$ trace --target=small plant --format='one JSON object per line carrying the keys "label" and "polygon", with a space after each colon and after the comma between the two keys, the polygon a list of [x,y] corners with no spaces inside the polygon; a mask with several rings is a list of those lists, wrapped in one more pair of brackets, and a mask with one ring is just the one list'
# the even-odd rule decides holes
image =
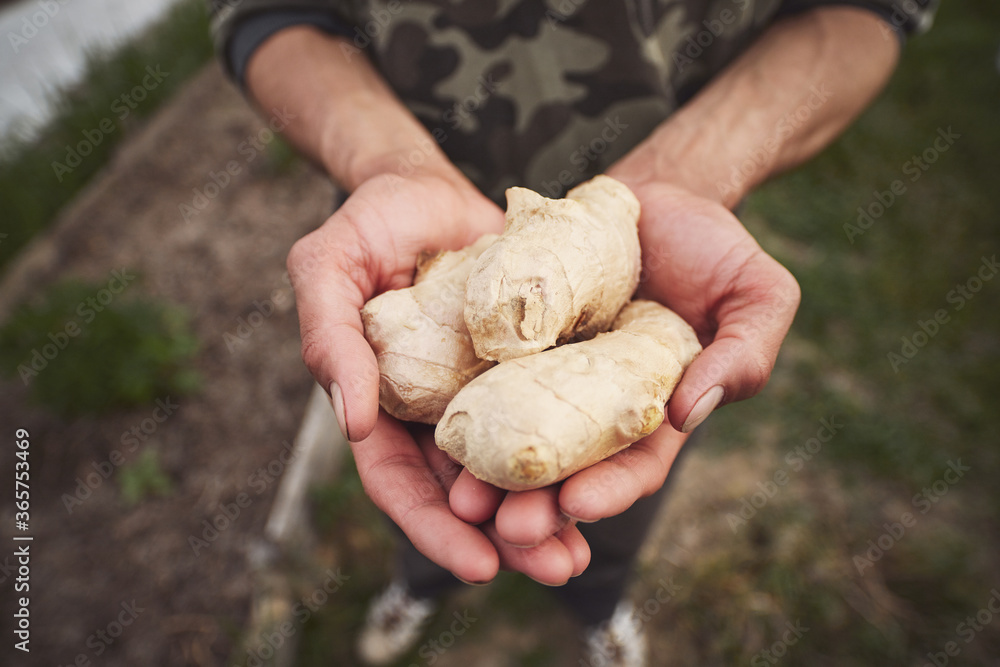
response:
{"label": "small plant", "polygon": [[162,469],[156,452],[151,449],[145,449],[135,461],[122,467],[118,480],[122,500],[127,507],[135,506],[147,498],[154,496],[167,496],[172,490],[172,482]]}
{"label": "small plant", "polygon": [[199,343],[191,331],[186,311],[161,301],[113,296],[106,286],[70,281],[54,285],[37,304],[21,306],[0,330],[0,369],[5,375],[19,377],[29,388],[32,399],[63,416],[104,413],[115,408],[146,404],[158,396],[186,394],[198,388],[201,378],[190,366]]}
{"label": "small plant", "polygon": [[301,162],[301,158],[295,148],[279,135],[275,135],[274,140],[267,144],[265,153],[267,168],[271,174],[277,176],[289,174],[295,166]]}

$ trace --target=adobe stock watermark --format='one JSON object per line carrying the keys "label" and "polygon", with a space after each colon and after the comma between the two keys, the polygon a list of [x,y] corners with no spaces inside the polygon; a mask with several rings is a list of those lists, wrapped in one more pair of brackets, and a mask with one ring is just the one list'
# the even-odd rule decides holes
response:
{"label": "adobe stock watermark", "polygon": [[429,499],[448,498],[445,490],[448,486],[446,482],[457,477],[463,469],[463,465],[449,459],[439,467],[422,469],[418,474],[418,479],[409,481],[397,491],[405,497],[403,505],[411,507],[419,506]]}
{"label": "adobe stock watermark", "polygon": [[[897,522],[883,523],[884,532],[876,538],[867,540],[868,550],[853,557],[853,563],[861,576],[878,561],[904,537],[908,529],[916,525],[918,517],[908,510],[902,514]],[[960,458],[954,461],[949,460],[941,477],[912,497],[910,505],[921,515],[925,515],[948,493],[951,487],[959,482],[972,467],[963,465]]]}
{"label": "adobe stock watermark", "polygon": [[[571,517],[581,517],[585,507],[601,503],[610,495],[616,495],[621,487],[621,477],[606,466],[601,466],[599,475],[592,469],[588,469],[585,486],[582,492],[582,498],[571,506],[563,505],[564,512]],[[810,439],[804,446],[790,450],[785,460],[791,465],[800,466],[799,461],[808,461],[812,456],[810,449],[818,450],[817,446],[822,446],[818,439],[815,447]],[[498,426],[494,423],[477,424],[474,433],[477,443]],[[825,427],[830,429],[830,436],[824,436],[827,443],[840,428],[844,428],[842,424],[835,424],[836,419],[832,417],[828,426],[826,420],[821,420],[821,431]],[[634,453],[627,447],[614,455],[623,462],[623,466],[627,468],[633,460]],[[735,533],[737,525],[746,524],[746,519],[730,513],[730,526]],[[756,501],[756,493],[751,498],[750,514],[748,518],[752,518],[756,513],[752,503]],[[765,494],[761,507],[777,492],[776,486],[769,496]],[[783,484],[787,484],[787,473],[783,479],[777,472],[776,477],[783,480]],[[722,370],[715,370],[715,377],[722,377]],[[771,489],[769,483],[761,486]]]}
{"label": "adobe stock watermark", "polygon": [[695,34],[686,36],[683,51],[679,48],[674,48],[672,58],[678,73],[683,73],[685,68],[692,64],[721,36],[726,32],[728,26],[741,22],[746,11],[751,5],[751,0],[731,0],[738,7],[738,13],[727,7],[722,8],[715,18],[702,20],[704,28]]}
{"label": "adobe stock watermark", "polygon": [[[498,90],[502,82],[495,80],[494,75],[491,74],[477,78],[476,86],[470,94],[442,113],[441,120],[449,125],[454,132],[471,119],[474,113]],[[440,127],[436,127],[430,132],[431,138],[423,137],[416,140],[414,148],[407,154],[399,157],[395,171],[395,175],[402,179],[409,177],[431,157],[439,147],[448,140],[450,134]],[[400,180],[392,180],[393,190],[399,185]]]}
{"label": "adobe stock watermark", "polygon": [[80,321],[75,318],[68,319],[61,328],[47,334],[48,342],[32,350],[28,359],[17,366],[19,376],[26,386],[43,371],[68,347],[71,341],[82,333],[84,326],[89,324],[115,300],[116,296],[121,294],[137,277],[124,268],[112,271],[111,277],[103,288],[99,289],[94,295],[83,300],[76,307],[75,312]]}
{"label": "adobe stock watermark", "polygon": [[[984,605],[973,615],[968,616],[955,627],[955,634],[967,645],[973,642],[981,631],[993,622],[995,615],[1000,615],[1000,590],[994,588],[990,590],[991,596]],[[928,662],[923,663],[922,667],[945,667],[951,662],[951,658],[958,657],[961,653],[963,646],[956,641],[949,641],[944,644],[941,651],[927,653]]]}
{"label": "adobe stock watermark", "polygon": [[786,629],[781,638],[773,643],[770,647],[759,652],[752,657],[750,661],[751,667],[764,667],[777,664],[788,652],[790,647],[794,646],[811,629],[801,624],[801,620],[796,620],[794,624],[787,620],[785,625]]}
{"label": "adobe stock watermark", "polygon": [[884,39],[894,41],[898,40],[897,30],[901,30],[908,22],[916,22],[917,33],[922,32],[930,27],[931,15],[927,14],[921,14],[921,8],[915,0],[900,0],[890,5],[891,11],[887,20],[883,13],[883,20],[878,22],[880,30]]}
{"label": "adobe stock watermark", "polygon": [[417,653],[421,659],[421,663],[410,663],[409,667],[422,667],[422,665],[432,665],[449,649],[455,644],[458,639],[465,634],[468,630],[478,619],[467,609],[460,614],[458,611],[453,612],[453,619],[448,628],[442,631],[437,637],[430,639],[420,646]]}
{"label": "adobe stock watermark", "polygon": [[18,567],[16,562],[12,564],[10,554],[4,556],[3,562],[0,565],[0,585],[5,583],[16,574],[18,574]]}
{"label": "adobe stock watermark", "polygon": [[92,471],[84,477],[75,477],[76,486],[72,493],[63,493],[61,499],[68,514],[72,514],[75,509],[83,505],[86,500],[128,460],[129,455],[133,453],[153,435],[163,423],[176,413],[180,406],[172,401],[169,396],[164,399],[156,399],[155,406],[150,415],[122,433],[120,439],[121,449],[112,449],[104,460],[91,462]]}
{"label": "adobe stock watermark", "polygon": [[243,0],[209,0],[208,4],[211,11],[214,12],[222,12],[228,10],[233,10],[242,5]]}
{"label": "adobe stock watermark", "polygon": [[747,348],[754,339],[767,336],[767,329],[780,317],[783,312],[793,314],[798,300],[797,284],[795,289],[771,293],[775,300],[766,312],[750,321],[744,328],[744,336],[734,345],[727,346],[724,356],[713,359],[712,364],[705,372],[715,382],[721,381],[726,375],[730,367],[744,356],[747,352]]}
{"label": "adobe stock watermark", "polygon": [[543,191],[549,198],[561,198],[568,188],[573,185],[579,183],[581,174],[606,151],[622,134],[630,126],[617,115],[613,118],[609,116],[604,118],[604,122],[598,133],[588,143],[579,145],[569,156],[569,162],[577,169],[575,174],[567,169],[561,170],[556,176],[556,180],[550,181],[542,180],[539,192]]}
{"label": "adobe stock watermark", "polygon": [[[946,308],[938,308],[927,320],[917,319],[917,328],[911,334],[902,336],[899,350],[887,352],[887,360],[894,372],[899,373],[901,367],[911,361],[939,332],[942,326],[951,321],[951,312]],[[993,279],[1000,269],[995,253],[989,258],[982,256],[980,265],[974,274],[965,281],[957,284],[945,296],[946,302],[952,305],[951,310],[955,312],[962,310],[971,299],[983,289],[984,285]]]}
{"label": "adobe stock watermark", "polygon": [[673,251],[666,249],[661,245],[642,247],[642,265],[640,270],[639,285],[643,285],[654,276],[661,269],[669,263],[674,255]]}
{"label": "adobe stock watermark", "polygon": [[279,648],[295,635],[297,631],[337,593],[351,577],[344,574],[338,566],[335,571],[330,569],[325,570],[326,579],[310,593],[301,597],[292,608],[292,620],[281,623],[270,631],[262,632],[255,646],[246,648],[246,658],[239,664],[248,667],[263,667],[269,664]]}
{"label": "adobe stock watermark", "polygon": [[[72,172],[83,163],[84,158],[92,154],[95,148],[101,144],[107,136],[113,133],[118,126],[111,116],[106,116],[99,121],[95,127],[81,131],[82,139],[72,146],[66,144],[64,162],[52,161],[51,166],[58,182],[62,183],[64,176]],[[119,123],[125,120],[147,97],[148,93],[156,89],[171,73],[161,71],[160,65],[146,67],[146,73],[141,82],[119,96],[110,106],[110,110]]]}
{"label": "adobe stock watermark", "polygon": [[[906,194],[908,185],[901,179],[894,179],[885,191],[874,190],[872,200],[867,206],[862,205],[857,208],[858,217],[854,223],[844,223],[843,228],[848,240],[853,246],[856,237],[861,236],[872,227],[899,198]],[[908,179],[911,184],[917,182],[943,154],[949,150],[962,135],[955,133],[950,125],[946,129],[938,127],[936,137],[919,155],[915,154],[901,165],[900,170]]]}
{"label": "adobe stock watermark", "polygon": [[371,45],[373,41],[385,31],[395,16],[401,12],[403,4],[401,0],[391,0],[383,7],[376,7],[369,9],[370,20],[362,22],[360,19],[355,26],[350,43],[340,41],[340,48],[348,62],[351,62],[354,56],[359,54]]}
{"label": "adobe stock watermark", "polygon": [[[748,496],[741,498],[739,511],[735,513],[727,513],[726,518],[728,525],[733,532],[744,526],[773,498],[777,495],[779,488],[787,485],[791,474],[782,467],[775,470],[770,479],[757,483],[758,490]],[[808,439],[801,445],[788,450],[783,458],[792,474],[801,471],[822,449],[845,426],[838,422],[835,415],[828,418],[821,418],[819,427],[815,436]]]}
{"label": "adobe stock watermark", "polygon": [[178,204],[178,210],[186,223],[191,221],[207,208],[236,177],[243,173],[244,168],[255,160],[275,138],[277,134],[283,131],[296,116],[283,107],[280,111],[276,107],[271,109],[271,115],[265,126],[253,134],[247,135],[236,147],[237,154],[242,156],[243,160],[229,160],[224,167],[217,170],[210,170],[202,186],[192,188],[192,196],[190,203],[182,202]]}
{"label": "adobe stock watermark", "polygon": [[553,8],[550,6],[546,9],[545,16],[551,30],[556,30],[563,23],[575,14],[578,9],[586,3],[586,0],[560,0],[558,5]]}
{"label": "adobe stock watermark", "polygon": [[[640,605],[635,605],[628,617],[620,617],[617,610],[607,625],[613,630],[622,632],[632,631],[638,634],[642,631],[642,627],[653,619],[680,591],[681,587],[675,583],[672,578],[660,578],[658,582],[659,586],[653,595],[648,598]],[[619,663],[615,653],[615,647],[609,642],[602,641],[598,642],[589,642],[589,660],[578,659],[578,667],[606,667]]]}
{"label": "adobe stock watermark", "polygon": [[[276,312],[282,311],[285,304],[293,298],[293,292],[288,289],[279,288],[272,290],[270,297],[262,301],[256,300],[252,301],[253,309],[244,317],[236,317],[236,325],[232,332],[226,331],[222,337],[227,349],[231,354],[246,345],[255,332]],[[290,283],[286,273],[285,278]]]}
{"label": "adobe stock watermark", "polygon": [[35,4],[39,9],[31,14],[23,17],[20,28],[17,32],[9,31],[7,37],[12,49],[15,54],[49,24],[52,19],[60,12],[62,7],[70,0],[36,0]]}
{"label": "adobe stock watermark", "polygon": [[[85,641],[86,648],[90,649],[94,659],[103,655],[124,633],[127,628],[132,625],[146,609],[138,606],[135,599],[128,601],[121,601],[120,609],[113,619],[104,626],[95,630]],[[91,655],[86,652],[80,652],[64,667],[92,667]]]}
{"label": "adobe stock watermark", "polygon": [[223,533],[233,526],[246,509],[252,505],[254,501],[277,481],[288,465],[297,455],[292,443],[285,440],[279,454],[264,466],[262,466],[248,476],[246,484],[255,493],[241,492],[228,502],[219,503],[215,512],[200,523],[201,529],[199,534],[191,533],[188,537],[189,546],[196,557],[211,546]]}
{"label": "adobe stock watermark", "polygon": [[716,186],[720,195],[726,197],[735,193],[741,193],[744,185],[762,168],[767,167],[786,141],[808,122],[814,113],[825,105],[833,94],[824,81],[816,85],[810,86],[809,94],[805,101],[795,109],[785,114],[777,121],[771,134],[758,147],[748,151],[744,160],[740,164],[731,166],[729,181],[717,181]]}
{"label": "adobe stock watermark", "polygon": [[469,121],[478,110],[496,91],[502,83],[496,80],[494,75],[491,71],[488,75],[480,75],[477,79],[476,86],[472,93],[457,102],[442,114],[442,120],[449,124],[452,130],[458,130]]}
{"label": "adobe stock watermark", "polygon": [[630,621],[641,627],[650,621],[661,612],[665,605],[676,597],[682,589],[680,585],[675,583],[672,577],[661,578],[657,582],[658,586],[654,594],[647,598],[641,605],[637,605],[633,611]]}

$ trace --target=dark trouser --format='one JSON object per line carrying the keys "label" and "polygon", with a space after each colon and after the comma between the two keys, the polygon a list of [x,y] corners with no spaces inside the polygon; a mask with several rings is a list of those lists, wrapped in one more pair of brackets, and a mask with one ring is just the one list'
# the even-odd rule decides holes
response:
{"label": "dark trouser", "polygon": [[[594,625],[610,618],[627,585],[636,556],[644,541],[673,480],[676,476],[683,452],[694,442],[692,436],[681,450],[665,483],[656,493],[640,500],[622,514],[590,524],[577,524],[591,548],[591,563],[584,573],[561,586],[552,589],[557,598],[586,625]],[[438,598],[462,582],[418,552],[400,531],[399,536],[396,558],[396,576],[405,581],[414,596],[420,598]]]}

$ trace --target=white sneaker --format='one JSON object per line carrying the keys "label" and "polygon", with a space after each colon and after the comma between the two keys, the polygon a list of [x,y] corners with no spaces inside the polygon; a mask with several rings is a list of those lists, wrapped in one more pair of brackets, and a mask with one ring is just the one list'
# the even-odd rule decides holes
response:
{"label": "white sneaker", "polygon": [[358,638],[357,647],[358,655],[364,663],[375,666],[391,664],[411,649],[420,638],[428,621],[436,610],[437,605],[431,600],[423,600],[412,597],[403,582],[393,581],[381,595],[374,599],[367,613],[365,624]]}
{"label": "white sneaker", "polygon": [[634,606],[628,601],[622,600],[617,606],[611,618],[603,623],[586,629],[584,633],[584,658],[579,662],[582,667],[646,667],[648,650],[647,639],[641,624],[635,614]]}

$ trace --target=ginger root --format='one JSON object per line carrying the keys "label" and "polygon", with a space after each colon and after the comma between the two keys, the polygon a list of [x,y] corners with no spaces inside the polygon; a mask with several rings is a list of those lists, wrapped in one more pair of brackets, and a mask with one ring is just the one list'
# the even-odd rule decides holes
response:
{"label": "ginger root", "polygon": [[434,424],[439,420],[449,402],[462,386],[491,366],[492,362],[477,358],[463,316],[466,281],[476,260],[498,236],[491,234],[482,237],[474,244],[458,251],[443,251],[422,259],[418,266],[413,287],[385,292],[366,303],[361,312],[365,335],[376,355],[380,377],[379,393],[380,405],[390,414],[399,419]]}
{"label": "ginger root", "polygon": [[595,339],[561,346],[540,353],[500,363],[466,385],[450,403],[435,431],[436,445],[468,468],[477,478],[507,490],[525,490],[550,485],[617,452],[654,431],[664,420],[664,406],[687,367],[702,350],[693,329],[674,312],[654,302],[638,300],[627,305],[614,322],[613,331],[597,335]]}
{"label": "ginger root", "polygon": [[569,191],[566,199],[551,200],[525,188],[508,188],[505,232],[477,261],[467,284],[465,318],[478,357],[501,362],[541,351],[560,343],[589,339],[609,328],[620,309],[626,304],[638,285],[641,263],[637,226],[640,203],[625,185],[607,176],[598,176]]}

